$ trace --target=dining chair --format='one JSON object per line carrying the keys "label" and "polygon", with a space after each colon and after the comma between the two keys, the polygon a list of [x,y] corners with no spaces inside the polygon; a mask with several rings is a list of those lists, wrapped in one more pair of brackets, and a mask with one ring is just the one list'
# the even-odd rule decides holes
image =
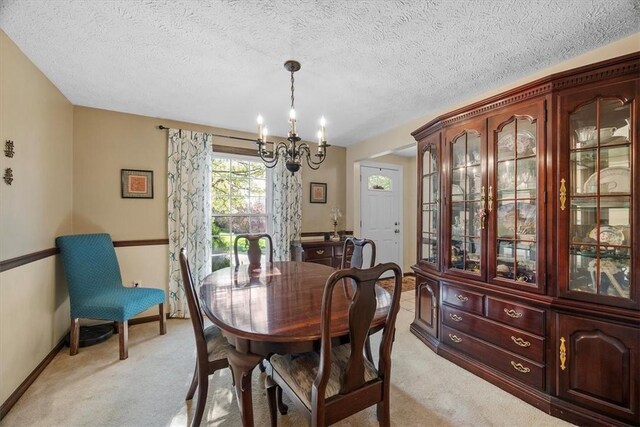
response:
{"label": "dining chair", "polygon": [[[368,269],[341,269],[333,273],[326,282],[322,300],[320,353],[312,352],[294,355],[272,355],[267,366],[267,392],[272,425],[277,425],[276,402],[276,386],[281,387],[291,398],[294,404],[303,411],[313,427],[331,425],[376,403],[379,425],[390,426],[390,386],[391,354],[395,331],[395,323],[399,307],[402,275],[400,267],[394,263],[384,263]],[[364,348],[377,307],[376,283],[382,274],[391,269],[395,279],[391,304],[385,319],[379,350],[379,360],[377,366],[364,356]],[[357,288],[355,298],[349,301],[349,343],[332,347],[332,305],[334,287],[344,279],[353,279]]]}
{"label": "dining chair", "polygon": [[198,388],[198,397],[194,417],[191,425],[195,427],[200,426],[207,398],[209,376],[214,374],[218,370],[228,368],[227,352],[232,348],[217,326],[212,325],[205,328],[200,303],[196,291],[187,256],[186,249],[182,248],[179,257],[182,277],[196,344],[196,364],[193,378],[186,397],[187,401],[192,399]]}
{"label": "dining chair", "polygon": [[[375,241],[368,239],[359,239],[351,237],[345,239],[344,242],[340,269],[350,268],[362,268],[364,263],[364,249],[368,244],[371,248],[370,264],[369,269],[375,265],[376,251]],[[350,246],[354,247],[352,253],[349,253],[348,250]],[[349,261],[348,255],[352,255]]]}
{"label": "dining chair", "polygon": [[[364,249],[368,244],[371,248],[369,269],[375,265],[376,253],[376,246],[374,241],[369,239],[359,239],[352,237],[347,237],[344,242],[340,269],[351,268],[362,268],[364,263]],[[349,298],[353,298],[355,286],[349,286],[348,284],[351,280],[344,280],[344,289],[346,294]],[[369,361],[373,361],[369,337],[368,336],[365,345],[365,352]],[[348,249],[353,246],[353,251],[349,253]],[[348,259],[348,255],[351,255],[350,260]]]}
{"label": "dining chair", "polygon": [[155,305],[159,306],[160,335],[166,334],[166,318],[164,312],[165,292],[160,289],[132,287],[123,286],[120,269],[110,234],[101,233],[60,236],[56,238],[56,244],[60,250],[63,267],[65,272],[70,299],[71,324],[70,329],[70,355],[78,354],[80,333],[79,318],[86,318],[116,322],[119,336],[119,355],[121,361],[128,358],[128,320]]}
{"label": "dining chair", "polygon": [[269,234],[264,233],[260,234],[241,234],[236,236],[234,242],[234,247],[235,265],[240,265],[238,251],[238,241],[241,239],[245,239],[249,241],[249,246],[247,254],[248,256],[250,265],[259,265],[261,259],[262,253],[259,245],[259,241],[264,238],[268,241],[269,250],[268,255],[269,262],[273,263],[273,243],[272,238]]}

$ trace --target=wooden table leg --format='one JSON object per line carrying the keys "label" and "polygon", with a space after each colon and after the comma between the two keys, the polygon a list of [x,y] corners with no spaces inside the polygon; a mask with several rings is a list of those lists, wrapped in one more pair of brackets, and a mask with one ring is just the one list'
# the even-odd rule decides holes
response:
{"label": "wooden table leg", "polygon": [[227,356],[234,380],[237,398],[242,421],[244,427],[253,427],[254,423],[253,419],[252,392],[251,378],[253,370],[262,359],[262,356],[246,353],[241,353],[234,349],[229,349]]}

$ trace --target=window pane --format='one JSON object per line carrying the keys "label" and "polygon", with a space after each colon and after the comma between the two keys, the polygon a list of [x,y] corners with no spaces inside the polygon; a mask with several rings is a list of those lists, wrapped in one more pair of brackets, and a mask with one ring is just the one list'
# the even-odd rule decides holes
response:
{"label": "window pane", "polygon": [[375,190],[390,191],[392,190],[391,185],[391,178],[386,176],[380,175],[373,175],[368,178],[368,190]]}
{"label": "window pane", "polygon": [[[233,243],[237,234],[266,233],[269,216],[267,198],[267,194],[270,183],[264,163],[258,160],[235,158],[215,158],[212,162],[212,257],[213,271],[229,266],[234,262],[233,249]],[[247,245],[246,240],[241,240],[238,247],[240,263],[247,263],[246,253]],[[264,245],[261,241],[261,246],[264,250]]]}
{"label": "window pane", "polygon": [[267,222],[267,218],[265,217],[254,217],[250,219],[251,233],[266,233],[267,229],[266,226]]}

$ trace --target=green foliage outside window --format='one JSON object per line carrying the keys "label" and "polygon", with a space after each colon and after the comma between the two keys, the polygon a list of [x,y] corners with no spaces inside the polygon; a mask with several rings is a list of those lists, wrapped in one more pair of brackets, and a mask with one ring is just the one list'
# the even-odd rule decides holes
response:
{"label": "green foliage outside window", "polygon": [[[267,209],[267,183],[266,168],[262,162],[227,158],[214,158],[212,165],[212,247],[214,270],[230,265],[233,261],[233,243],[236,235],[240,234],[263,233],[267,231],[268,214]],[[239,241],[238,251],[241,256],[248,251],[248,243],[244,239]],[[261,249],[265,247],[265,241],[260,241]]]}

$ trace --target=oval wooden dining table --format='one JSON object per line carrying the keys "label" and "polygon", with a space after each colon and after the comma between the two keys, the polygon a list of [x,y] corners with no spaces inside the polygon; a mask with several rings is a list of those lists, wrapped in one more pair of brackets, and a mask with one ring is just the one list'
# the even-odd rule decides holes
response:
{"label": "oval wooden dining table", "polygon": [[[291,261],[267,263],[259,267],[244,265],[220,269],[207,276],[202,282],[199,292],[203,310],[209,319],[222,330],[227,339],[236,349],[229,352],[228,358],[234,380],[239,407],[244,426],[253,426],[251,376],[253,370],[261,360],[274,353],[285,354],[317,351],[320,347],[321,321],[320,317],[323,293],[327,278],[336,270],[321,264]],[[336,344],[348,342],[348,308],[351,297],[351,284],[346,282],[343,286],[336,286],[333,297],[332,318],[332,337]],[[382,327],[391,304],[391,296],[386,290],[376,285],[377,308],[372,324],[371,334]]]}

